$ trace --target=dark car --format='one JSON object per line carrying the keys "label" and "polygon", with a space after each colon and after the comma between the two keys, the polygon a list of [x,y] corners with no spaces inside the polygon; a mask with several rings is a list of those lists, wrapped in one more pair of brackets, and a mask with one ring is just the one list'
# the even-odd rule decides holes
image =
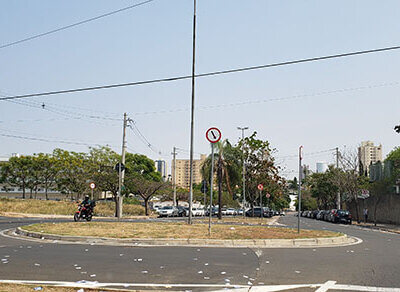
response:
{"label": "dark car", "polygon": [[323,219],[321,220],[328,221],[328,217],[330,214],[330,210],[325,210],[323,215]]}
{"label": "dark car", "polygon": [[314,210],[313,212],[312,210],[311,217],[312,219],[316,219],[317,215],[319,212],[319,210]]}
{"label": "dark car", "polygon": [[[261,217],[261,208],[259,207],[254,207],[254,209],[249,208],[251,209],[246,211],[246,216],[249,217]],[[272,217],[272,211],[271,211],[267,208],[264,207],[263,210],[263,217],[270,218],[268,217]],[[253,211],[253,210],[254,210],[254,214]]]}
{"label": "dark car", "polygon": [[176,207],[178,208],[178,215],[179,217],[183,217],[186,216],[186,209],[188,208],[181,206]]}
{"label": "dark car", "polygon": [[353,224],[352,223],[352,217],[350,212],[346,210],[336,210],[335,214],[334,212],[333,214],[333,218],[332,222],[337,223]]}

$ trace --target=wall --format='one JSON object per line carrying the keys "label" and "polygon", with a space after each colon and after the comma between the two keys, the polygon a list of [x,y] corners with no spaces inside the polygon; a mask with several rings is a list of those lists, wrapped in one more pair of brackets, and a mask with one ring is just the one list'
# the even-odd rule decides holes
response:
{"label": "wall", "polygon": [[[377,206],[377,222],[380,223],[396,224],[400,225],[400,195],[396,194],[391,194],[387,195],[384,195],[381,200]],[[368,221],[374,222],[375,218],[374,217],[374,199],[370,197],[370,198],[363,200],[359,198],[359,211],[360,219],[363,220],[363,210],[365,207],[368,208]],[[355,204],[349,204],[349,209],[353,217],[356,221],[356,213]]]}

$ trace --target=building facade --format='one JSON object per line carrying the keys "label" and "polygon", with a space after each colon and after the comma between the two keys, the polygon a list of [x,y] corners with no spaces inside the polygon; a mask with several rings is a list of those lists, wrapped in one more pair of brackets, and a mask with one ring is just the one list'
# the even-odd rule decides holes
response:
{"label": "building facade", "polygon": [[160,173],[162,177],[163,181],[167,181],[168,177],[167,170],[167,164],[165,160],[156,160],[155,163],[156,171]]}
{"label": "building facade", "polygon": [[[175,181],[176,185],[180,187],[188,189],[190,186],[190,166],[189,159],[176,159],[176,170],[174,171],[172,162],[172,172],[171,170],[172,177],[172,181]],[[201,154],[199,159],[193,159],[193,183],[197,184],[201,183],[202,179],[201,172],[201,168],[203,164],[207,157],[207,155]],[[174,178],[175,172],[176,174],[176,178]]]}
{"label": "building facade", "polygon": [[372,141],[363,141],[358,149],[359,169],[360,174],[364,175],[369,176],[370,165],[382,160],[382,145],[377,146],[376,147]]}

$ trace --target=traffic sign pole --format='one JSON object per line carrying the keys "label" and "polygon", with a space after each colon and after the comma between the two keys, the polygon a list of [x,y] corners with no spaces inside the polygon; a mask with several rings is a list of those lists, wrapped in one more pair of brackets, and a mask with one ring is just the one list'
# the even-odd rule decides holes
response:
{"label": "traffic sign pole", "polygon": [[213,185],[214,161],[214,143],[211,143],[211,171],[210,188],[210,196],[209,213],[209,235],[211,235],[211,225],[212,211],[212,207],[213,189]]}
{"label": "traffic sign pole", "polygon": [[[213,189],[214,165],[214,144],[218,142],[221,138],[221,132],[218,128],[212,127],[213,128],[209,128],[206,132],[206,138],[211,144],[211,169],[210,190],[210,195],[209,216],[209,235],[211,235],[211,228],[212,208]],[[221,206],[218,207],[221,208]]]}
{"label": "traffic sign pole", "polygon": [[262,189],[260,189],[260,210],[261,216],[260,214],[261,218],[262,220],[263,218],[263,212],[262,197]]}

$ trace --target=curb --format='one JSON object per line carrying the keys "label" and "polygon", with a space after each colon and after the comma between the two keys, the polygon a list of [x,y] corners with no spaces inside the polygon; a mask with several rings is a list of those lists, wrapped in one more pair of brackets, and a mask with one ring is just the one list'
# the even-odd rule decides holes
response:
{"label": "curb", "polygon": [[101,245],[124,246],[139,246],[143,247],[152,246],[156,246],[205,247],[245,248],[304,248],[327,247],[335,247],[355,244],[363,242],[356,238],[347,236],[346,234],[338,237],[322,238],[290,239],[255,239],[233,240],[203,239],[157,239],[153,238],[133,239],[118,239],[99,237],[65,236],[26,231],[17,226],[15,233],[23,237],[29,237],[41,240],[49,240],[55,243],[71,243],[82,244]]}

